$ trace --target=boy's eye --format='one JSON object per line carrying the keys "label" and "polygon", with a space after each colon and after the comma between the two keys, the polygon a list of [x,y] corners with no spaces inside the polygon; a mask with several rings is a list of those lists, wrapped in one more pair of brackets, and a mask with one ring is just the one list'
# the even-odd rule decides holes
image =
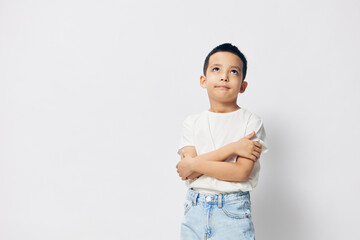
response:
{"label": "boy's eye", "polygon": [[231,74],[232,73],[237,75],[238,73],[239,72],[235,70],[231,70]]}
{"label": "boy's eye", "polygon": [[221,70],[217,67],[216,67],[214,68],[213,69],[214,72],[219,72]]}

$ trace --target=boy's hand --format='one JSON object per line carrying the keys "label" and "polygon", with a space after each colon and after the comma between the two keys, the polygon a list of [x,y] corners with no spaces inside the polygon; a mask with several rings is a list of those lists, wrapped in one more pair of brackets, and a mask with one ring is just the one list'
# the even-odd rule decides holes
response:
{"label": "boy's hand", "polygon": [[238,155],[245,158],[249,159],[255,162],[258,160],[261,154],[262,149],[262,145],[258,142],[250,140],[251,139],[255,136],[255,132],[253,130],[253,132],[246,136],[235,142],[234,143],[234,154]]}
{"label": "boy's hand", "polygon": [[192,165],[194,161],[194,159],[187,153],[182,153],[182,160],[176,165],[177,171],[182,180],[187,180],[187,177],[192,174],[193,170],[192,169]]}

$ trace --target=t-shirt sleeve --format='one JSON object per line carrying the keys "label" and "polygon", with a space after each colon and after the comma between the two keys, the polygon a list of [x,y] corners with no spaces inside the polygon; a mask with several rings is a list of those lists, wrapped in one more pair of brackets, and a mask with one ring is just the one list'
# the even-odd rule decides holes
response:
{"label": "t-shirt sleeve", "polygon": [[246,135],[250,134],[253,131],[255,131],[255,135],[251,140],[260,142],[261,145],[262,143],[262,154],[267,152],[268,150],[266,135],[262,119],[257,116],[254,114],[251,116],[246,129]]}
{"label": "t-shirt sleeve", "polygon": [[182,136],[181,134],[180,144],[178,147],[178,154],[181,155],[182,148],[186,146],[195,146],[194,142],[193,125],[193,121],[190,115],[183,121]]}

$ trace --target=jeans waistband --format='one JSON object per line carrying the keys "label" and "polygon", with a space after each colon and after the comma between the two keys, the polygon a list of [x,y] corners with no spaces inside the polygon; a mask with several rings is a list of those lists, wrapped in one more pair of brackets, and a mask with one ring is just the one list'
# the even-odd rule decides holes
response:
{"label": "jeans waistband", "polygon": [[244,192],[221,193],[217,194],[202,194],[194,190],[190,189],[188,189],[187,195],[187,199],[192,201],[192,204],[195,205],[199,202],[204,203],[217,205],[221,208],[224,203],[237,200],[241,200],[246,198],[250,198],[250,194],[248,191]]}

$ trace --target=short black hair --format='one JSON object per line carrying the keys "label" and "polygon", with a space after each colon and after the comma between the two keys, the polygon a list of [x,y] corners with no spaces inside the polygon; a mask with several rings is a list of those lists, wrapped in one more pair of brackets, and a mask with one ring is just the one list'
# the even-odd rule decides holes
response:
{"label": "short black hair", "polygon": [[216,53],[217,52],[229,52],[234,54],[238,56],[241,60],[243,64],[243,80],[244,80],[246,75],[247,69],[247,61],[243,53],[235,46],[230,43],[224,43],[214,48],[207,56],[204,63],[203,70],[203,74],[206,75],[206,72],[208,67],[209,61],[210,56]]}

